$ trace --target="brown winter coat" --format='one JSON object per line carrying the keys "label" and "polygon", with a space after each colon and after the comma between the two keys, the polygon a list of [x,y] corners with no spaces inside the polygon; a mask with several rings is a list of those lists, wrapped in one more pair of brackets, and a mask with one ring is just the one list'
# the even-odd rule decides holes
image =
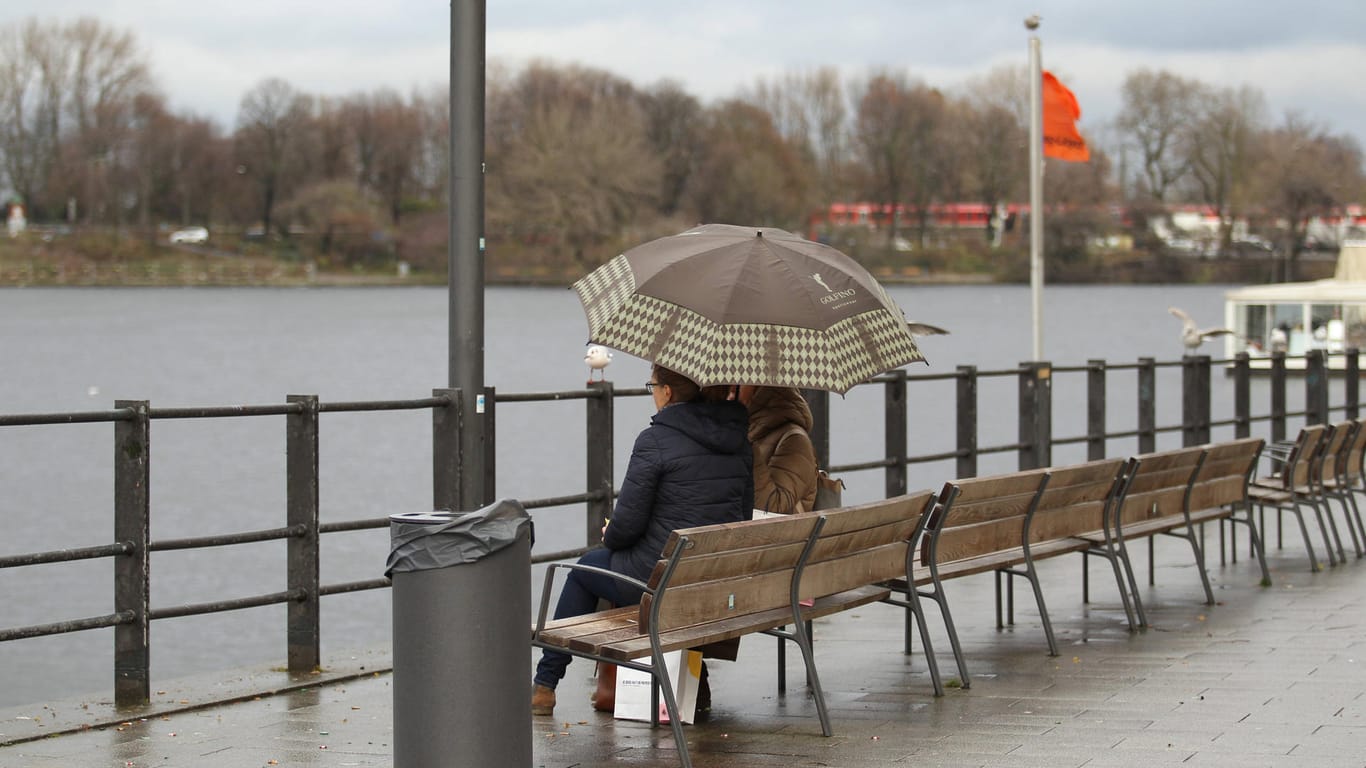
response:
{"label": "brown winter coat", "polygon": [[812,510],[816,496],[818,467],[814,447],[809,435],[813,420],[811,412],[799,391],[793,388],[759,387],[749,402],[749,438],[752,445],[754,461],[754,496],[756,508],[782,514]]}

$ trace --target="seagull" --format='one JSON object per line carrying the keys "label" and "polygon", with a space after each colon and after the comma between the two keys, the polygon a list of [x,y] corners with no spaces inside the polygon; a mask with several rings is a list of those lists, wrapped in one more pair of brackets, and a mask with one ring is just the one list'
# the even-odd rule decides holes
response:
{"label": "seagull", "polygon": [[1225,328],[1215,328],[1199,329],[1193,319],[1184,311],[1175,307],[1169,307],[1169,312],[1183,322],[1182,341],[1188,353],[1197,350],[1206,340],[1218,336],[1234,334],[1232,330]]}
{"label": "seagull", "polygon": [[601,372],[610,364],[612,357],[612,352],[605,347],[598,345],[592,345],[587,348],[584,361],[590,368],[589,384],[593,381],[593,372],[599,372],[600,376],[600,380],[605,380],[605,373]]}
{"label": "seagull", "polygon": [[941,335],[948,335],[949,331],[940,327],[923,323],[915,322],[907,322],[908,331],[914,336]]}

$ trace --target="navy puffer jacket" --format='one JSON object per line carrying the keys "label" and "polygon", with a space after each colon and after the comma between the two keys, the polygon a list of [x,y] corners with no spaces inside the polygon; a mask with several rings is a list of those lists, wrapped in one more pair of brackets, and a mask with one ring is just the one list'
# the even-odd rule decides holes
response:
{"label": "navy puffer jacket", "polygon": [[[602,543],[612,551],[611,569],[646,582],[671,532],[675,529],[743,520],[752,517],[754,488],[752,451],[747,437],[748,415],[744,406],[734,401],[677,403],[661,409],[636,439],[615,508]],[[619,591],[630,592],[625,585],[618,584]]]}

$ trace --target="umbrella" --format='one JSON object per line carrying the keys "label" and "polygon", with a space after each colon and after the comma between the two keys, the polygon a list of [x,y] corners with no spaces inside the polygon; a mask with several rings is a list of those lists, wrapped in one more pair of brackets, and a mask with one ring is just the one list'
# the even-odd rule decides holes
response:
{"label": "umbrella", "polygon": [[841,393],[874,375],[923,359],[903,314],[881,286],[862,266],[838,250],[780,229],[708,224],[633,247],[574,283],[588,319],[590,342],[620,350],[679,372],[701,385],[748,384],[820,389]]}

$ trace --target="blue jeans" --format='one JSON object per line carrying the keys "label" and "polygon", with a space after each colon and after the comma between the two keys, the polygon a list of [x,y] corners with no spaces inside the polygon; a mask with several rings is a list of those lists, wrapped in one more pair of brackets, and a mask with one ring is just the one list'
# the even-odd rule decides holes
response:
{"label": "blue jeans", "polygon": [[[587,614],[595,611],[599,599],[607,600],[618,607],[638,603],[638,598],[624,601],[617,589],[618,582],[610,577],[600,574],[583,571],[571,570],[565,581],[554,612],[554,618],[559,619]],[[554,690],[565,674],[572,658],[569,654],[545,649],[542,653],[533,680],[537,684]],[[610,570],[611,551],[604,548],[589,550],[577,563]]]}

